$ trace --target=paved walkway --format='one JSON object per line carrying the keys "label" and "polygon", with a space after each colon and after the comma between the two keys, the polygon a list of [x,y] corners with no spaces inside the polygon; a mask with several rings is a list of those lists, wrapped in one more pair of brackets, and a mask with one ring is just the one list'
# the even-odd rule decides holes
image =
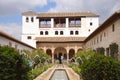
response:
{"label": "paved walkway", "polygon": [[[44,72],[35,79],[33,80],[49,80],[53,74],[55,70],[56,70],[60,69],[58,70],[62,69],[60,70],[65,70],[69,79],[70,80],[80,80],[80,79],[79,75],[74,72],[73,70],[66,65],[64,64],[56,64],[50,68],[46,71]],[[61,79],[56,79],[59,80]],[[59,76],[59,75],[58,74],[58,76]]]}

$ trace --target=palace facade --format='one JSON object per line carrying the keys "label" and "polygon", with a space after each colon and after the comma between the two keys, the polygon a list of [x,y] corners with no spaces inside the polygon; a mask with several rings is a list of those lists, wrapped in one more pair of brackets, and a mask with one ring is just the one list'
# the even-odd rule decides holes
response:
{"label": "palace facade", "polygon": [[36,49],[41,49],[45,51],[46,53],[47,54],[51,56],[52,60],[53,63],[55,58],[56,60],[60,55],[64,56],[64,59],[67,59],[67,61],[73,57],[74,57],[76,52],[80,50],[83,50],[84,42],[84,41],[99,25],[99,15],[96,14],[91,12],[57,12],[51,13],[53,12],[39,13],[31,11],[27,11],[27,12],[22,13],[22,41],[32,46],[38,48]]}

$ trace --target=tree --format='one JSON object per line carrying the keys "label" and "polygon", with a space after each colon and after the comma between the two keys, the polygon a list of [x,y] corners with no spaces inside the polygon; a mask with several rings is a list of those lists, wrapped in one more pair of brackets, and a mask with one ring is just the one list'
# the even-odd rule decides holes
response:
{"label": "tree", "polygon": [[28,59],[32,62],[33,66],[32,67],[33,69],[40,64],[44,64],[44,63],[48,58],[49,60],[49,56],[45,53],[44,52],[43,50],[34,50],[31,52],[24,50],[24,52],[28,55]]}
{"label": "tree", "polygon": [[113,44],[110,44],[110,54],[112,58],[117,60],[118,58],[117,59],[118,55],[118,46],[119,48],[118,44],[115,43],[111,43]]}
{"label": "tree", "polygon": [[18,51],[13,48],[11,48],[7,46],[3,46],[1,47],[0,45],[0,79],[3,80],[29,80],[28,75],[28,73],[30,69],[28,62],[25,58],[24,56],[20,55]]}

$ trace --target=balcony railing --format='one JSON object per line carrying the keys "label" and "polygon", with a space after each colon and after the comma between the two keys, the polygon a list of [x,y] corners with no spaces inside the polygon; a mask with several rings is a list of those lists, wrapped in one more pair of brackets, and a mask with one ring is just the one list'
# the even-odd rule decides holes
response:
{"label": "balcony railing", "polygon": [[42,24],[38,26],[40,27],[38,28],[51,28],[51,24]]}
{"label": "balcony railing", "polygon": [[66,25],[64,24],[56,24],[55,23],[54,28],[65,28]]}
{"label": "balcony railing", "polygon": [[69,25],[70,29],[72,27],[79,27],[80,29],[81,25],[79,24],[71,24]]}

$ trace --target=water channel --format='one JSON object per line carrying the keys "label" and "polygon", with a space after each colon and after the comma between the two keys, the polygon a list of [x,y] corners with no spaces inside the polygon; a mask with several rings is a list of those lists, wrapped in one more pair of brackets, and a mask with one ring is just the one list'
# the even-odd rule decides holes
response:
{"label": "water channel", "polygon": [[63,69],[56,69],[53,74],[52,77],[48,80],[69,80],[68,76],[65,70]]}

